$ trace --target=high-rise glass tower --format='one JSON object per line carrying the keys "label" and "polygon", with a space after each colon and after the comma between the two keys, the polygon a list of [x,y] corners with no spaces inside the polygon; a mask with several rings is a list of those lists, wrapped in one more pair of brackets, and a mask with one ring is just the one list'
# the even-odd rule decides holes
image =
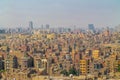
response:
{"label": "high-rise glass tower", "polygon": [[88,24],[88,28],[91,30],[94,30],[94,24]]}
{"label": "high-rise glass tower", "polygon": [[94,24],[88,24],[88,29],[93,32],[95,32],[95,29]]}
{"label": "high-rise glass tower", "polygon": [[32,29],[33,29],[33,22],[31,20],[29,23],[29,28]]}

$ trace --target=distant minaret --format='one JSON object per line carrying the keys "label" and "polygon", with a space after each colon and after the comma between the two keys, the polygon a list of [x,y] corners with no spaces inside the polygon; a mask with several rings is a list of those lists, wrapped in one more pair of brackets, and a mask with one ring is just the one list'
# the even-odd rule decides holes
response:
{"label": "distant minaret", "polygon": [[30,20],[29,25],[30,30],[34,29],[33,28],[33,22],[31,21]]}

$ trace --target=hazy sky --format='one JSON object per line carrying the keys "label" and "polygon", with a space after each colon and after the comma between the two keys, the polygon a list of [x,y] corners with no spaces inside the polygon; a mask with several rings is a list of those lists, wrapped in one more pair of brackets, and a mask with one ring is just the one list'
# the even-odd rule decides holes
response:
{"label": "hazy sky", "polygon": [[39,26],[42,24],[49,24],[53,26],[68,26],[75,25],[83,27],[81,26],[87,26],[87,24],[92,23],[96,25],[94,26],[99,26],[103,27],[110,26],[115,26],[119,24],[120,24],[120,0],[0,0],[0,26],[9,27],[20,27],[18,26],[28,27],[28,22],[32,20],[35,26]]}

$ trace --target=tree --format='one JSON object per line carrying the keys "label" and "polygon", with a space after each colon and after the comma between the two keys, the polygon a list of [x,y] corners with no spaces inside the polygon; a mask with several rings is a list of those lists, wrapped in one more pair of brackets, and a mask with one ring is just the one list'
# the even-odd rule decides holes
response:
{"label": "tree", "polygon": [[59,73],[66,75],[67,76],[71,74],[76,75],[77,76],[79,72],[73,67],[72,68],[71,67],[69,71],[65,70],[64,70]]}
{"label": "tree", "polygon": [[69,70],[69,74],[77,75],[78,73],[78,71],[73,67]]}
{"label": "tree", "polygon": [[70,74],[67,72],[68,71],[64,69],[64,70],[59,73],[66,75],[64,76],[67,76]]}
{"label": "tree", "polygon": [[118,65],[118,72],[120,72],[120,65]]}

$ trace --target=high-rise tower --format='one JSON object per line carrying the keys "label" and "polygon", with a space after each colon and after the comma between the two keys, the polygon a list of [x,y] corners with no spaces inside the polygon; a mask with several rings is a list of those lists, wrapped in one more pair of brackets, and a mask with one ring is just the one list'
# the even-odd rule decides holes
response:
{"label": "high-rise tower", "polygon": [[32,31],[33,27],[33,22],[31,20],[29,23],[29,27]]}
{"label": "high-rise tower", "polygon": [[88,24],[88,29],[93,32],[95,32],[94,24]]}

